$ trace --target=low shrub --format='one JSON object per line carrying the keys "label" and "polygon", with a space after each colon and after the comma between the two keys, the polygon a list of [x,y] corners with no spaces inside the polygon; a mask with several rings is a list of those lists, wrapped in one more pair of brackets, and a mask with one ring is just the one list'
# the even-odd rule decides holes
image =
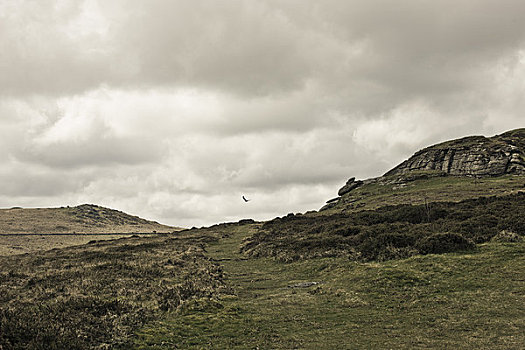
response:
{"label": "low shrub", "polygon": [[348,256],[354,259],[379,260],[409,256],[418,251],[424,254],[471,249],[474,244],[488,242],[502,230],[515,232],[519,236],[525,235],[525,193],[520,193],[506,196],[471,199],[460,202],[434,202],[421,205],[399,205],[346,214],[342,213],[328,215],[283,217],[266,222],[258,232],[246,240],[241,250],[250,256],[268,256],[283,261],[294,261],[300,259],[327,256]]}
{"label": "low shrub", "polygon": [[367,260],[376,260],[381,254],[383,261],[387,256],[394,255],[387,252],[388,251],[393,252],[393,251],[413,246],[415,241],[415,237],[409,234],[392,231],[385,231],[383,226],[383,232],[378,234],[373,235],[369,234],[358,247],[358,250],[363,258]]}
{"label": "low shrub", "polygon": [[470,250],[474,248],[475,244],[470,240],[466,238],[459,234],[450,232],[444,233],[436,233],[418,240],[415,246],[418,251],[422,254],[440,254],[450,252]]}

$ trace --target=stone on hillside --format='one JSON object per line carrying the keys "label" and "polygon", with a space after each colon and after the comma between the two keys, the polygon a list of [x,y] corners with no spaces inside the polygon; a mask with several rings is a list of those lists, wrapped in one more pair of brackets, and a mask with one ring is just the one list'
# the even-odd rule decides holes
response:
{"label": "stone on hillside", "polygon": [[238,221],[238,224],[242,225],[251,224],[255,223],[255,220],[251,219],[242,219]]}
{"label": "stone on hillside", "polygon": [[364,183],[361,180],[355,181],[355,177],[351,177],[346,183],[338,192],[339,197],[340,196],[342,196],[347,193],[362,185]]}
{"label": "stone on hillside", "polygon": [[521,237],[516,233],[511,231],[503,230],[491,239],[492,242],[509,243],[521,242]]}
{"label": "stone on hillside", "polygon": [[326,205],[322,207],[320,211],[330,209],[342,204],[348,204],[351,196],[343,196],[363,185],[376,184],[380,186],[391,186],[395,189],[403,188],[408,183],[416,180],[447,176],[464,176],[478,178],[491,176],[514,175],[525,176],[525,128],[521,128],[488,138],[483,136],[471,136],[445,142],[428,147],[417,152],[411,157],[392,169],[382,176],[361,181],[356,181],[354,177],[350,178],[338,192],[339,197],[329,200]]}
{"label": "stone on hillside", "polygon": [[333,198],[329,200],[326,202],[327,204],[332,203],[338,202],[340,198],[341,197],[336,197],[334,198]]}

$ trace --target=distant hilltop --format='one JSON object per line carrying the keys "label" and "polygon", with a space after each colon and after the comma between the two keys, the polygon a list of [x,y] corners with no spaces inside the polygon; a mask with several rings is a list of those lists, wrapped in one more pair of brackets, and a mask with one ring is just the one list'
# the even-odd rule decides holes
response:
{"label": "distant hilltop", "polygon": [[[420,192],[413,191],[412,195],[397,193],[397,201],[391,201],[390,193],[409,185],[415,187],[414,180],[449,176],[458,179],[458,181],[448,181],[457,185],[459,180],[471,178],[478,179],[492,179],[507,176],[517,175],[521,178],[525,173],[525,127],[491,137],[477,136],[470,136],[437,144],[423,149],[417,152],[411,157],[379,177],[363,180],[357,180],[353,177],[349,179],[343,187],[338,190],[338,197],[329,200],[321,210],[336,208],[345,209],[358,207],[365,202],[369,204],[360,207],[367,208],[370,203],[370,195],[376,193],[378,205],[385,202],[385,198],[389,198],[390,204],[403,203],[403,200],[413,203],[416,199],[414,193],[424,197],[428,195],[428,191],[422,187]],[[467,191],[465,186],[460,197],[464,199],[492,193],[488,190],[484,192],[479,186]],[[503,186],[501,190],[515,192],[516,188],[508,184]],[[369,187],[374,185],[381,186],[381,190]],[[442,194],[447,192],[440,186]],[[433,194],[440,200],[445,199]],[[379,196],[380,191],[385,197]]]}
{"label": "distant hilltop", "polygon": [[27,208],[15,207],[8,209],[0,209],[0,234],[33,234],[96,233],[102,234],[109,233],[167,233],[180,230],[180,228],[164,225],[119,211],[91,204],[84,204],[79,206],[54,208]]}

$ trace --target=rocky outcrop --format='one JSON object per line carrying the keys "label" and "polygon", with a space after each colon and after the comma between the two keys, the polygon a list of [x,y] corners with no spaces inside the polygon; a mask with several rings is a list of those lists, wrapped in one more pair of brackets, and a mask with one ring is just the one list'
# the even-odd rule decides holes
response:
{"label": "rocky outcrop", "polygon": [[338,194],[339,196],[343,196],[344,194],[348,193],[354,189],[362,185],[364,183],[361,180],[355,181],[355,177],[351,177],[341,189],[339,189]]}
{"label": "rocky outcrop", "polygon": [[443,143],[426,148],[417,152],[411,157],[385,174],[385,176],[396,175],[402,175],[417,171],[437,171],[452,175],[485,176],[500,176],[506,174],[525,174],[525,151],[523,145],[525,141],[525,129],[519,129],[489,138],[478,136],[468,137]]}
{"label": "rocky outcrop", "polygon": [[363,185],[364,183],[363,181],[359,180],[355,181],[355,177],[351,177],[346,183],[338,192],[339,197],[336,197],[329,200],[326,203],[320,210],[326,210],[335,207],[340,200],[342,196]]}
{"label": "rocky outcrop", "polygon": [[326,204],[319,210],[324,210],[329,209],[333,207],[338,203],[341,198],[342,197],[336,197],[327,201]]}
{"label": "rocky outcrop", "polygon": [[337,207],[341,203],[351,203],[353,194],[346,195],[360,186],[373,184],[392,185],[394,190],[406,186],[408,182],[417,180],[450,175],[483,177],[484,176],[500,176],[508,174],[525,175],[525,128],[507,132],[503,134],[488,138],[483,136],[472,136],[446,142],[425,148],[415,153],[414,155],[380,177],[356,181],[354,177],[350,178],[338,192],[339,197],[331,199],[320,209],[321,211]]}

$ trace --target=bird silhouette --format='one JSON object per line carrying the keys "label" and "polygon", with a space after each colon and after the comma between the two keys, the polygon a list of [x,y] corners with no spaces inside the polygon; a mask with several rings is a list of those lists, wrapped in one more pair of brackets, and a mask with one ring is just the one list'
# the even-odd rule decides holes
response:
{"label": "bird silhouette", "polygon": [[251,199],[246,199],[244,195],[242,197],[245,202],[251,201],[249,200]]}

